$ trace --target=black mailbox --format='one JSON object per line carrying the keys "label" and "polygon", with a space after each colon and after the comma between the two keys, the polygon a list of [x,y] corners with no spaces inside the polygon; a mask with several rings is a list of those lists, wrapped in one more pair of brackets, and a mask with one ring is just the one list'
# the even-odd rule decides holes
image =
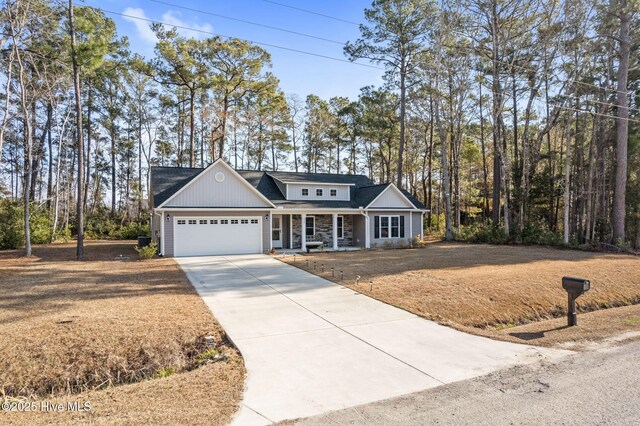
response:
{"label": "black mailbox", "polygon": [[576,299],[583,293],[590,290],[590,281],[586,279],[570,277],[562,277],[562,285],[568,294],[568,325],[571,326],[577,325]]}

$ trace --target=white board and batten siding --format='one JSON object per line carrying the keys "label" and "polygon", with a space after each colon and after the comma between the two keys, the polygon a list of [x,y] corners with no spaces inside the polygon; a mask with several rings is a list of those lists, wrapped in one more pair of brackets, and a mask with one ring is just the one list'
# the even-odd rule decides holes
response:
{"label": "white board and batten siding", "polygon": [[393,186],[389,186],[369,205],[368,209],[377,208],[416,208],[406,198],[400,191]]}
{"label": "white board and batten siding", "polygon": [[[317,184],[298,184],[288,183],[287,186],[288,200],[318,200],[341,201],[350,201],[350,186],[346,185],[337,185],[325,184],[321,185]],[[308,189],[308,196],[302,196],[302,189]],[[316,191],[319,189],[322,190],[322,195],[318,196]],[[331,196],[331,190],[336,190],[336,196]]]}
{"label": "white board and batten siding", "polygon": [[208,207],[225,208],[254,208],[271,207],[270,204],[249,187],[246,181],[244,181],[225,165],[218,163],[203,172],[165,204],[162,208],[179,207],[199,207],[204,208]]}

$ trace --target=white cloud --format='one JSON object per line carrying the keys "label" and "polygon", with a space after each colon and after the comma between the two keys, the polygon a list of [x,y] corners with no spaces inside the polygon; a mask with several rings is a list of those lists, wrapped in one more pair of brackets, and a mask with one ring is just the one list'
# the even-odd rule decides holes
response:
{"label": "white cloud", "polygon": [[[154,44],[158,41],[154,33],[150,28],[151,22],[143,20],[141,19],[148,19],[145,14],[143,9],[139,8],[133,8],[129,7],[124,10],[123,14],[129,16],[125,16],[124,19],[134,24],[136,28],[138,35],[144,40],[150,43]],[[140,19],[134,19],[136,18],[142,18]]]}
{"label": "white cloud", "polygon": [[209,35],[199,31],[203,31],[209,33],[213,32],[213,28],[209,23],[199,24],[192,22],[188,22],[180,19],[180,13],[169,11],[162,15],[161,21],[172,26],[190,28],[198,31],[189,30],[182,28],[178,28],[178,32],[185,37],[199,38],[200,39],[209,37]]}
{"label": "white cloud", "polygon": [[[164,13],[159,21],[168,24],[167,27],[177,27],[178,32],[183,36],[201,39],[211,35],[200,31],[211,33],[213,28],[209,23],[200,24],[183,20],[179,12],[168,11]],[[125,15],[124,19],[134,24],[136,28],[139,37],[145,41],[155,45],[157,39],[150,27],[151,23],[145,13],[143,9],[128,7],[122,12]]]}

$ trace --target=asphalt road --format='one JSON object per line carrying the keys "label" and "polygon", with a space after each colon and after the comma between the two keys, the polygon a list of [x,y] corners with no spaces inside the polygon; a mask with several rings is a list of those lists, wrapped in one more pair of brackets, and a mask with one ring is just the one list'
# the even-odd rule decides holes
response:
{"label": "asphalt road", "polygon": [[430,424],[447,425],[504,425],[508,424],[525,425],[555,424],[570,425],[600,425],[604,424],[627,425],[640,425],[640,339],[618,346],[602,346],[596,349],[571,355],[555,361],[545,361],[532,365],[518,366],[473,379],[467,380],[396,398],[300,420],[295,424],[306,425],[350,424],[383,425],[426,425]]}

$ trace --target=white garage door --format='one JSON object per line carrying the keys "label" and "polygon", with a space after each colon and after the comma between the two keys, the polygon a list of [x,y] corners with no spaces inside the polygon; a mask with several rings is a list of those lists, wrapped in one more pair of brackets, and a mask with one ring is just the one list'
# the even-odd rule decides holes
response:
{"label": "white garage door", "polygon": [[262,252],[262,226],[260,217],[251,217],[180,217],[174,219],[174,256],[187,256],[258,253]]}

